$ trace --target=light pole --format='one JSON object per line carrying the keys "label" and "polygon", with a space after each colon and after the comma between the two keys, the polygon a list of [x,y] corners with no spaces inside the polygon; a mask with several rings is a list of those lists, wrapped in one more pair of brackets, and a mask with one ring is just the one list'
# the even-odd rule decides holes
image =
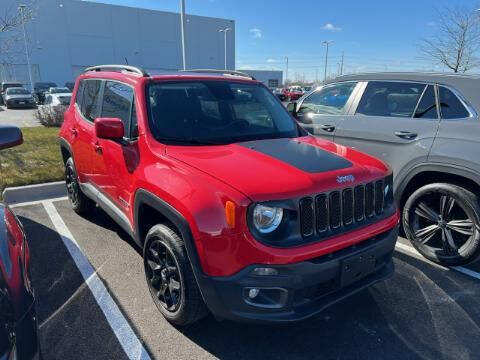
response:
{"label": "light pole", "polygon": [[18,8],[21,13],[22,19],[22,25],[24,40],[26,57],[28,70],[30,85],[32,93],[34,89],[33,84],[31,68],[30,64],[30,60],[28,50],[27,39],[25,27],[25,16],[24,12],[27,6],[23,4],[20,4]]}
{"label": "light pole", "polygon": [[285,83],[285,85],[288,80],[289,63],[289,59],[288,56],[285,56],[286,64],[286,68]]}
{"label": "light pole", "polygon": [[323,43],[326,47],[325,63],[324,80],[324,84],[326,81],[327,75],[328,57],[329,46],[333,41],[329,40],[331,41],[324,40]]}
{"label": "light pole", "polygon": [[181,31],[182,51],[182,62],[183,70],[186,70],[186,59],[185,40],[185,0],[180,0],[181,20]]}
{"label": "light pole", "polygon": [[227,27],[226,28],[218,30],[221,34],[223,31],[224,35],[224,69],[227,70],[227,32],[231,30],[231,28]]}

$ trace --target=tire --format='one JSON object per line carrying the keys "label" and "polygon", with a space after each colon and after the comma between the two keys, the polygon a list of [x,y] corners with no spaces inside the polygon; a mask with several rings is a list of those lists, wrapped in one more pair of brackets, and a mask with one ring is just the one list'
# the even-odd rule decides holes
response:
{"label": "tire", "polygon": [[94,201],[87,197],[82,191],[79,185],[78,177],[75,168],[74,163],[72,158],[70,157],[67,161],[65,165],[65,179],[67,188],[67,192],[70,203],[74,211],[78,214],[86,214],[90,212],[94,209],[96,205]]}
{"label": "tire", "polygon": [[403,209],[402,220],[405,233],[413,246],[426,258],[438,264],[449,266],[457,266],[469,263],[478,258],[480,254],[480,198],[472,192],[462,187],[447,183],[434,183],[422,187],[413,193],[408,199]]}
{"label": "tire", "polygon": [[190,264],[182,238],[170,227],[163,224],[152,226],[146,237],[144,248],[144,263],[146,280],[155,305],[166,319],[174,325],[182,327],[193,323],[207,315],[208,311],[204,303]]}

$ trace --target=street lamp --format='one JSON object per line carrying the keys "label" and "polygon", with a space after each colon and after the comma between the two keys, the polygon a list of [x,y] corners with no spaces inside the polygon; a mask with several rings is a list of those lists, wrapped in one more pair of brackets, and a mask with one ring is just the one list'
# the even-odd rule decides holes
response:
{"label": "street lamp", "polygon": [[218,30],[219,33],[224,33],[224,69],[227,70],[227,32],[231,30],[231,28],[227,27],[226,28]]}
{"label": "street lamp", "polygon": [[180,0],[181,20],[181,31],[182,51],[182,62],[183,70],[186,70],[186,59],[185,40],[185,0]]}
{"label": "street lamp", "polygon": [[288,77],[289,65],[289,60],[288,56],[285,56],[286,64],[286,68],[285,83],[288,81]]}
{"label": "street lamp", "polygon": [[22,4],[20,4],[18,8],[21,13],[22,17],[22,24],[24,40],[26,57],[28,70],[29,77],[31,90],[33,92],[34,87],[33,86],[32,74],[31,70],[30,61],[28,50],[27,39],[25,27],[25,14],[24,12],[27,7],[26,5]]}
{"label": "street lamp", "polygon": [[326,41],[328,40],[324,41],[323,42],[322,44],[326,46],[325,64],[324,79],[324,83],[326,82],[327,76],[328,57],[329,45],[334,42],[332,41]]}

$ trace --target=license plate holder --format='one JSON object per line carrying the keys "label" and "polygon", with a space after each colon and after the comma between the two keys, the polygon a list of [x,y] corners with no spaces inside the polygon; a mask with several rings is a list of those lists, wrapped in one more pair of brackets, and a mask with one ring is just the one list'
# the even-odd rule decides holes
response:
{"label": "license plate holder", "polygon": [[376,263],[376,257],[373,251],[367,251],[360,254],[355,255],[345,259],[341,263],[341,287],[347,286],[365,277],[374,272]]}

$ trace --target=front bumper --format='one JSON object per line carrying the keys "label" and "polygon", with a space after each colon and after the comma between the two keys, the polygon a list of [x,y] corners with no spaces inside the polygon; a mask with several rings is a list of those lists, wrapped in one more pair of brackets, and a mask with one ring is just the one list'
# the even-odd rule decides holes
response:
{"label": "front bumper", "polygon": [[13,108],[14,107],[20,108],[21,107],[35,107],[36,105],[35,101],[33,100],[20,100],[14,99],[12,100],[7,100],[6,103],[9,107]]}
{"label": "front bumper", "polygon": [[[305,319],[315,315],[335,303],[391,276],[394,271],[392,256],[398,234],[398,226],[373,238],[331,254],[299,263],[284,265],[252,265],[229,277],[215,277],[201,276],[197,278],[205,301],[211,312],[218,317],[236,321],[267,322],[290,322]],[[254,268],[273,268],[278,271],[278,275],[253,275]],[[260,289],[259,295],[253,299],[249,298],[249,289]],[[371,259],[369,264],[357,266],[358,258]],[[358,278],[347,272],[353,268]]]}

